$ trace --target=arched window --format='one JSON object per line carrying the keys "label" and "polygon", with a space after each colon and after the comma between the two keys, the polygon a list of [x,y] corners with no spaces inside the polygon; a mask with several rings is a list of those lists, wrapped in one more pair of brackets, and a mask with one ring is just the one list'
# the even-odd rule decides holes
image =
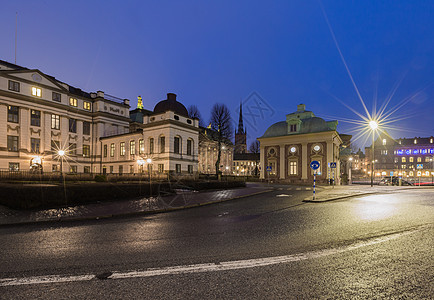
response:
{"label": "arched window", "polygon": [[188,139],[187,142],[187,155],[193,155],[194,152],[193,141],[192,139]]}
{"label": "arched window", "polygon": [[160,136],[159,140],[160,152],[160,153],[164,153],[165,151],[165,136]]}
{"label": "arched window", "polygon": [[181,138],[179,136],[175,136],[177,137],[174,137],[174,153],[181,154]]}

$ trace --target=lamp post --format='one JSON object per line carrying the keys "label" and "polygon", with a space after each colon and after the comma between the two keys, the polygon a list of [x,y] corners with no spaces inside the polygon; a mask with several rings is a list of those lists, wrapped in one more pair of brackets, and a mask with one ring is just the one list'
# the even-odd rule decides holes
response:
{"label": "lamp post", "polygon": [[349,184],[353,183],[352,182],[352,178],[351,180],[352,174],[352,162],[353,158],[351,157],[349,157],[349,177],[348,175],[349,179]]}
{"label": "lamp post", "polygon": [[146,159],[147,164],[148,162],[148,170],[149,182],[150,192],[150,196],[152,196],[152,191],[151,178],[152,180],[151,174],[152,168],[150,167],[152,167],[151,163],[152,165],[152,160],[153,159],[150,158]]}
{"label": "lamp post", "polygon": [[58,150],[58,152],[57,152],[60,158],[60,168],[61,182],[63,179],[63,158],[65,154],[65,151],[63,150]]}
{"label": "lamp post", "polygon": [[371,187],[373,187],[374,166],[375,156],[375,131],[378,127],[378,123],[376,121],[372,120],[369,123],[369,127],[371,128],[372,134],[372,145],[371,150],[372,154],[371,167]]}

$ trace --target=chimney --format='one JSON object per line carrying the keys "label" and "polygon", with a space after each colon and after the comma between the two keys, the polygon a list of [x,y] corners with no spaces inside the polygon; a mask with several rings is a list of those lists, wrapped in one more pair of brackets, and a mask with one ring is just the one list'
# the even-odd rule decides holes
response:
{"label": "chimney", "polygon": [[102,91],[97,91],[97,97],[105,98],[104,97],[104,92]]}
{"label": "chimney", "polygon": [[173,93],[167,93],[167,100],[172,101],[176,101],[176,97],[177,95]]}
{"label": "chimney", "polygon": [[301,104],[297,105],[297,111],[300,112],[305,111],[305,104]]}

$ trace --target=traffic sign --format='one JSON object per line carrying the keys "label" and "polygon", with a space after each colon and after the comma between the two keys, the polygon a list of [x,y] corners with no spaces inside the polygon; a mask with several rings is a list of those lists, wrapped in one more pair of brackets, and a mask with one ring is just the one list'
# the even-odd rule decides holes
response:
{"label": "traffic sign", "polygon": [[266,166],[266,171],[272,171],[272,167],[270,166]]}
{"label": "traffic sign", "polygon": [[320,165],[321,164],[317,161],[313,161],[310,163],[310,167],[314,170],[315,170],[319,169]]}
{"label": "traffic sign", "polygon": [[330,168],[336,168],[336,162],[331,162],[330,164]]}
{"label": "traffic sign", "polygon": [[423,169],[423,164],[417,164],[417,169]]}

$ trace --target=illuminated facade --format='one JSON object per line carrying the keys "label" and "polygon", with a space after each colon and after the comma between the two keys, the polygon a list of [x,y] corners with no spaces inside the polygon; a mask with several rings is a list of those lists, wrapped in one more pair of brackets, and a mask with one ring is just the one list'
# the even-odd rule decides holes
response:
{"label": "illuminated facade", "polygon": [[60,165],[58,151],[62,150],[65,154],[62,172],[81,173],[100,173],[101,148],[99,141],[100,137],[124,133],[129,131],[129,100],[116,98],[99,91],[95,93],[88,93],[60,81],[35,69],[29,69],[0,60],[0,169],[14,171],[60,172]]}
{"label": "illuminated facade", "polygon": [[[340,162],[339,151],[342,140],[337,130],[337,121],[326,121],[317,117],[310,111],[305,111],[305,104],[297,105],[297,111],[286,116],[286,121],[277,122],[268,128],[262,137],[258,138],[260,142],[260,161],[261,171],[260,178],[268,178],[293,183],[313,183],[314,172],[310,167],[311,161],[318,161],[320,164],[316,179],[320,182],[325,182],[334,177],[336,184],[340,184]],[[336,168],[330,168],[330,163],[336,163]]]}
{"label": "illuminated facade", "polygon": [[[198,167],[199,173],[206,174],[216,174],[215,166],[218,156],[218,151],[217,132],[209,128],[200,127],[199,144],[199,165]],[[220,165],[219,169],[223,175],[229,175],[233,173],[231,169],[233,158],[234,146],[230,140],[224,140],[221,152]]]}
{"label": "illuminated facade", "polygon": [[[416,178],[432,177],[434,170],[434,137],[428,137],[402,138],[395,140],[385,135],[380,135],[375,142],[375,156],[374,173],[375,177],[380,178],[383,176],[401,176],[405,178],[416,180]],[[367,173],[370,174],[372,155],[371,146],[365,149],[366,155]]]}

